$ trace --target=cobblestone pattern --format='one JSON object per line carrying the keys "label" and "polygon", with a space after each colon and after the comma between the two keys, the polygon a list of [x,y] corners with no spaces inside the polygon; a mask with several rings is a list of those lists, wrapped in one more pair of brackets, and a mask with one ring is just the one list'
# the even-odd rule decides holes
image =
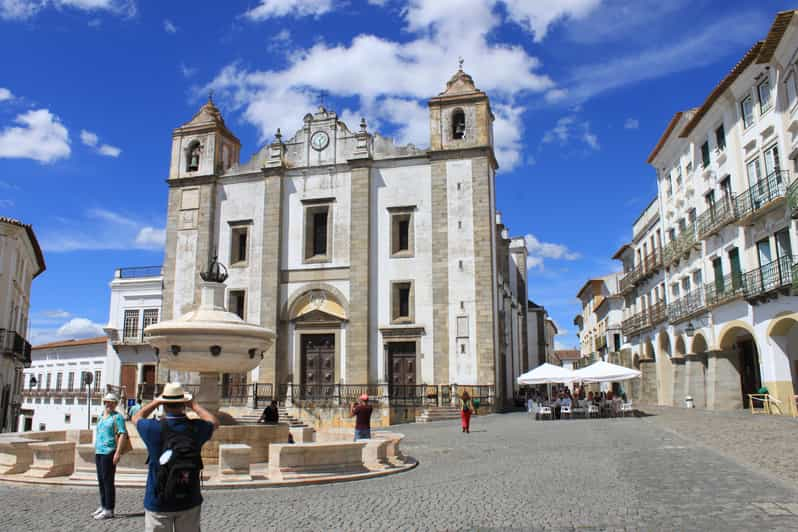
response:
{"label": "cobblestone pattern", "polygon": [[[457,421],[403,426],[405,453],[420,459],[420,466],[408,473],[359,482],[289,488],[205,492],[203,530],[464,530],[487,529],[689,530],[798,530],[798,490],[675,433],[686,422],[666,412],[661,417],[534,422],[525,413],[474,417],[471,435],[461,435]],[[28,487],[0,485],[0,499],[4,504],[0,525],[1,530],[142,530],[144,517],[133,515],[95,524],[88,516],[97,504],[96,490]],[[142,490],[119,490],[117,514],[141,512]],[[718,416],[717,428],[740,440],[733,427],[737,419]]]}

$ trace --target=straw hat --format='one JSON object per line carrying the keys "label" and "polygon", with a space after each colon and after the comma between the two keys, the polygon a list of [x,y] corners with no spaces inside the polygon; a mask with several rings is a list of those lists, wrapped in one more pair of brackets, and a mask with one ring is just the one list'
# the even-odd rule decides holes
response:
{"label": "straw hat", "polygon": [[118,403],[119,399],[117,395],[113,393],[109,392],[103,398],[103,402],[111,402]]}
{"label": "straw hat", "polygon": [[192,397],[192,394],[186,393],[180,383],[167,383],[164,388],[162,393],[158,400],[164,403],[182,403],[191,401]]}

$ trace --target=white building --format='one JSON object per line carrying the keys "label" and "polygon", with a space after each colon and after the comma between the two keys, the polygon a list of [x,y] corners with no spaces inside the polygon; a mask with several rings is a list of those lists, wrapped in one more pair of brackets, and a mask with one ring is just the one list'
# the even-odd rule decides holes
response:
{"label": "white building", "polygon": [[274,330],[278,340],[264,355],[262,364],[249,375],[228,376],[241,382],[274,383],[276,394],[288,384],[306,387],[337,384],[446,385],[451,383],[490,386],[501,400],[511,399],[517,374],[526,368],[526,249],[522,238],[511,239],[496,213],[493,117],[488,96],[476,88],[471,77],[460,69],[447,83],[445,91],[429,100],[430,150],[396,145],[392,140],[368,131],[364,120],[354,132],[327,108],[305,115],[303,128],[285,140],[280,132],[247,162],[239,162],[240,144],[211,100],[190,121],[174,131],[170,171],[164,280],[163,319],[177,318],[198,303],[198,276],[214,256],[228,266],[228,307],[250,321]]}
{"label": "white building", "polygon": [[[675,114],[647,161],[658,171],[658,226],[635,227],[634,264],[625,250],[615,256],[623,260],[628,273],[642,268],[639,243],[651,238],[659,250],[661,233],[663,267],[647,280],[631,279],[625,323],[626,346],[638,360],[644,374],[642,395],[661,404],[679,404],[690,394],[697,406],[718,409],[737,408],[748,403],[748,396],[763,385],[790,411],[798,386],[798,300],[793,291],[798,287],[796,219],[798,215],[798,185],[793,173],[798,169],[798,18],[795,11],[779,12],[769,33],[752,47],[698,108]],[[652,311],[651,297],[665,297],[668,312]],[[640,299],[648,296],[649,307]]]}
{"label": "white building", "polygon": [[596,360],[609,360],[608,355],[612,353],[619,353],[621,346],[621,326],[623,307],[623,298],[619,292],[619,280],[622,275],[619,271],[605,276],[588,280],[577,293],[577,298],[581,300],[582,309],[581,313],[575,317],[574,322],[578,329],[581,357]]}
{"label": "white building", "polygon": [[[163,278],[160,265],[153,267],[134,267],[117,269],[110,285],[110,306],[108,323],[104,330],[108,336],[106,371],[110,382],[123,388],[126,399],[130,400],[142,395],[150,399],[154,391],[158,358],[153,347],[144,341],[143,331],[147,326],[157,323],[160,319],[163,291]],[[183,380],[176,375],[174,379]]]}
{"label": "white building", "polygon": [[[24,370],[25,380],[23,409],[18,421],[17,431],[32,431],[86,429],[95,423],[103,408],[102,400],[108,381],[106,366],[107,337],[102,336],[95,338],[54,342],[33,347],[31,367]],[[91,391],[83,382],[85,372],[92,375]],[[87,395],[91,392],[91,408]]]}
{"label": "white building", "polygon": [[45,270],[44,258],[36,237],[31,226],[10,218],[0,217],[0,432],[15,430],[21,403],[22,374],[23,368],[30,365],[31,357],[31,345],[27,340],[31,285],[33,279]]}

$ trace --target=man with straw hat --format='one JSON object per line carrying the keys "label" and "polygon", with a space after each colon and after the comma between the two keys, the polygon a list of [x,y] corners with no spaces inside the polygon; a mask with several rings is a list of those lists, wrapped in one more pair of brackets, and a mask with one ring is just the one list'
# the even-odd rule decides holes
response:
{"label": "man with straw hat", "polygon": [[115,477],[116,467],[120,459],[123,440],[127,435],[123,416],[115,410],[120,399],[113,393],[108,393],[103,397],[104,409],[103,414],[97,422],[95,429],[95,458],[101,505],[93,514],[94,519],[101,520],[113,518],[115,505]]}
{"label": "man with straw hat", "polygon": [[[133,420],[149,454],[149,468],[144,500],[145,514],[145,532],[178,532],[200,530],[200,517],[202,498],[200,490],[201,448],[211,437],[219,422],[215,416],[198,404],[191,394],[185,392],[180,383],[169,383],[164,386],[162,395],[149,403],[133,416]],[[159,406],[163,406],[164,416],[159,420],[147,419]],[[194,411],[200,419],[189,419],[186,415],[186,407]]]}
{"label": "man with straw hat", "polygon": [[355,440],[362,439],[371,439],[370,420],[372,413],[372,407],[368,404],[369,398],[368,394],[365,393],[359,396],[359,403],[352,403],[350,407],[350,417],[355,417]]}

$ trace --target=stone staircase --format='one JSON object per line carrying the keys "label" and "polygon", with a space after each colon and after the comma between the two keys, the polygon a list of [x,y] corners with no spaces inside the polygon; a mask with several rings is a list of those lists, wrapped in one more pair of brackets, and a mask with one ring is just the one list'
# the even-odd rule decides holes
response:
{"label": "stone staircase", "polygon": [[416,423],[424,423],[437,421],[454,420],[458,420],[460,417],[460,409],[456,406],[431,406],[424,408],[421,414],[416,417]]}
{"label": "stone staircase", "polygon": [[[262,413],[262,409],[244,408],[238,408],[234,414],[236,421],[243,424],[253,424],[257,422]],[[287,410],[283,407],[279,407],[279,422],[288,424],[290,428],[301,427],[307,427],[309,426],[292,416],[288,415]]]}

